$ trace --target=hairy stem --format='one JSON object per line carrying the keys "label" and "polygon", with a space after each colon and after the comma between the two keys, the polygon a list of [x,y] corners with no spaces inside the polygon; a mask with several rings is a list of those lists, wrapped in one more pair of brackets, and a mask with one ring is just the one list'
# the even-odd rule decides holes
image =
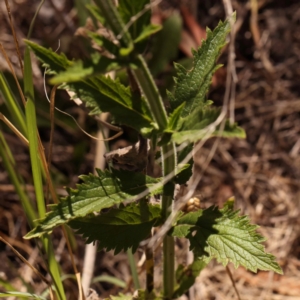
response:
{"label": "hairy stem", "polygon": [[141,54],[137,56],[139,64],[139,69],[133,70],[133,73],[150,107],[153,116],[155,120],[158,125],[160,131],[164,130],[167,125],[167,116],[162,99],[160,95],[157,87],[145,61]]}
{"label": "hairy stem", "polygon": [[[131,54],[133,58],[137,60],[139,68],[132,71],[137,82],[151,110],[153,117],[157,124],[159,132],[163,132],[166,129],[168,121],[167,114],[160,94],[152,76],[143,57],[133,49]],[[101,11],[111,29],[117,37],[122,32],[124,33],[121,38],[121,44],[128,48],[132,48],[132,39],[128,31],[124,30],[125,26],[115,7],[113,6],[111,1],[105,0],[95,0],[95,1],[101,9]],[[163,242],[163,264],[164,268],[163,273],[164,299],[171,300],[174,289],[174,260],[174,240],[172,237],[166,236]],[[174,148],[174,144],[170,143],[167,145],[163,146],[161,150],[162,158],[163,175],[165,176],[173,172],[176,167],[176,157]],[[174,189],[174,183],[168,182],[164,187],[162,202],[162,214],[165,221],[171,212]]]}

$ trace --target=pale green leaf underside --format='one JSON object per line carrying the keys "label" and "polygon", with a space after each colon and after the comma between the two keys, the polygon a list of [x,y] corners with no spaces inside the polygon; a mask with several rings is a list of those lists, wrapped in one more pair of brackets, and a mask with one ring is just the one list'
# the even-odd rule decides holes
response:
{"label": "pale green leaf underside", "polygon": [[51,206],[51,211],[47,214],[45,218],[41,220],[38,226],[28,233],[25,237],[28,238],[38,237],[46,232],[51,232],[56,227],[79,217],[84,217],[93,212],[98,212],[105,208],[111,207],[114,205],[134,200],[138,194],[153,186],[155,184],[159,182],[159,179],[152,178],[139,173],[135,173],[122,170],[118,171],[113,169],[113,172],[97,170],[99,176],[91,175],[93,174],[80,176],[84,183],[76,185],[78,189],[69,191],[69,196],[61,201],[59,204]]}
{"label": "pale green leaf underside", "polygon": [[238,216],[238,211],[233,211],[226,206],[220,210],[214,207],[187,214],[180,219],[174,229],[172,235],[179,237],[186,237],[190,240],[191,248],[197,257],[215,258],[224,265],[227,265],[229,261],[233,263],[236,268],[240,265],[254,272],[258,270],[271,270],[281,274],[282,270],[275,260],[273,255],[266,253],[262,244],[264,238],[256,232],[257,226],[249,223],[248,217],[244,216]]}
{"label": "pale green leaf underside", "polygon": [[83,63],[82,61],[77,61],[79,62],[76,62],[65,71],[61,72],[50,80],[50,83],[54,85],[60,84],[64,82],[71,82],[78,81],[92,74],[94,70],[93,69],[92,67],[86,68],[84,68]]}
{"label": "pale green leaf underside", "polygon": [[106,213],[101,214],[97,216],[91,216],[84,218],[79,218],[68,223],[73,229],[77,229],[79,234],[82,234],[87,240],[87,244],[98,240],[98,247],[101,251],[105,247],[107,251],[114,250],[116,254],[123,250],[124,251],[130,248],[135,252],[140,242],[149,237],[152,228],[155,222],[160,218],[161,210],[159,205],[148,205],[142,201],[140,204],[130,204],[125,207],[123,206],[113,209]]}
{"label": "pale green leaf underside", "polygon": [[178,64],[175,65],[177,72],[177,78],[175,78],[175,89],[173,95],[169,93],[170,103],[172,110],[173,110],[184,102],[187,102],[181,115],[184,117],[192,113],[194,109],[204,104],[206,94],[210,85],[213,73],[220,67],[220,65],[216,66],[216,61],[220,53],[220,51],[225,44],[227,34],[230,30],[230,20],[235,20],[235,13],[232,17],[224,22],[220,22],[213,32],[207,28],[207,37],[205,41],[203,41],[202,45],[197,51],[193,51],[194,61],[192,70],[187,70],[182,66]]}
{"label": "pale green leaf underside", "polygon": [[[208,139],[213,136],[228,137],[232,137],[245,138],[245,133],[243,129],[235,124],[231,124],[227,120],[223,129],[221,125],[213,127],[212,123],[216,121],[220,114],[221,110],[210,106],[204,107],[206,108],[200,107],[197,109],[190,115],[177,121],[178,126],[179,130],[174,132],[172,135],[172,141],[180,144],[184,142],[195,142],[204,138]],[[173,112],[175,112],[182,106],[180,106]]]}
{"label": "pale green leaf underside", "polygon": [[198,130],[193,130],[181,131],[173,134],[172,137],[172,141],[176,143],[180,144],[184,142],[196,142],[205,138],[206,139],[216,136],[222,137],[233,138],[233,137],[240,138],[244,138],[246,137],[245,132],[243,129],[235,124],[231,125],[228,124],[227,129],[225,125],[224,130],[215,129],[213,132],[208,134],[208,129]]}

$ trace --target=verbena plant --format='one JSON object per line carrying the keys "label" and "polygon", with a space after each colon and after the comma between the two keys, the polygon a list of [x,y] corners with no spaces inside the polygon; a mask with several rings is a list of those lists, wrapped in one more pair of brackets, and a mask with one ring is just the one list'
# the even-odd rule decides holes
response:
{"label": "verbena plant", "polygon": [[[143,8],[149,4],[149,0],[127,0],[119,1],[119,6],[115,7],[110,0],[95,0],[96,5],[89,5],[88,8],[95,26],[101,24],[107,28],[107,35],[101,35],[96,31],[86,31],[91,42],[106,50],[106,55],[101,55],[96,51],[90,53],[90,59],[85,61],[71,61],[64,55],[42,47],[28,40],[26,43],[47,68],[49,74],[54,75],[49,82],[74,93],[76,97],[82,100],[94,115],[109,111],[115,124],[132,127],[140,137],[140,143],[136,151],[136,156],[119,156],[119,164],[126,157],[126,164],[134,165],[139,157],[142,143],[146,144],[146,155],[155,156],[154,150],[159,147],[163,177],[154,178],[146,165],[133,171],[111,168],[105,171],[97,170],[98,175],[80,175],[81,182],[76,189],[68,189],[69,195],[57,204],[51,206],[51,209],[26,236],[26,238],[40,237],[52,231],[55,227],[65,224],[76,230],[90,242],[98,241],[99,249],[114,250],[115,254],[131,248],[134,253],[141,242],[148,240],[154,227],[162,227],[166,229],[163,238],[163,289],[160,294],[153,290],[153,282],[147,282],[147,289],[137,291],[137,299],[174,299],[186,292],[192,285],[202,269],[214,258],[225,266],[231,261],[236,268],[240,265],[254,272],[258,270],[271,270],[278,273],[282,272],[273,255],[266,253],[262,244],[265,239],[256,232],[257,226],[249,224],[249,219],[233,209],[233,204],[229,200],[222,209],[214,206],[204,210],[200,209],[187,213],[173,208],[175,184],[184,185],[191,176],[193,163],[191,153],[194,143],[212,136],[233,137],[245,137],[244,131],[234,123],[220,121],[221,109],[212,106],[212,101],[205,99],[213,74],[220,66],[216,62],[235,17],[220,23],[213,31],[207,30],[207,38],[199,49],[193,51],[193,66],[191,70],[187,70],[179,64],[175,64],[176,71],[175,86],[172,92],[167,92],[169,106],[167,110],[142,54],[148,38],[161,28],[150,24],[150,11]],[[188,266],[179,265],[175,271],[174,242],[176,238],[184,238],[189,240],[191,250],[194,254],[194,261]],[[111,70],[119,70],[126,67],[131,73],[139,88],[139,93],[104,75]],[[154,195],[160,195],[161,204],[153,204],[148,200]],[[114,299],[128,299],[128,296],[120,295]]]}

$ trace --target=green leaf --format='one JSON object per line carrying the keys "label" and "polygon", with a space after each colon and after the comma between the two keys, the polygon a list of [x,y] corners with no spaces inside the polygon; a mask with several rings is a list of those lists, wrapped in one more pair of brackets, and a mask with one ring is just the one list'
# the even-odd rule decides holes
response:
{"label": "green leaf", "polygon": [[167,127],[163,133],[159,142],[158,143],[159,146],[162,146],[167,144],[171,141],[172,135],[176,130],[178,128],[182,121],[182,119],[180,116],[183,109],[185,105],[185,102],[184,102],[172,112],[168,118],[168,122]]}
{"label": "green leaf", "polygon": [[89,67],[85,68],[82,61],[78,61],[76,62],[75,62],[68,68],[64,71],[61,72],[50,80],[50,83],[54,85],[60,84],[64,82],[72,82],[79,81],[93,73],[93,67]]}
{"label": "green leaf", "polygon": [[[192,69],[188,71],[182,66],[178,64],[174,64],[177,71],[177,78],[175,78],[175,87],[174,94],[168,93],[172,110],[173,110],[184,102],[186,102],[186,105],[181,115],[184,117],[192,113],[194,109],[204,104],[206,94],[210,85],[213,73],[221,66],[215,64],[222,48],[225,44],[227,34],[230,30],[230,19],[229,19],[224,22],[220,22],[213,32],[207,28],[207,39],[203,42],[201,47],[197,51],[193,51],[194,60]],[[235,14],[232,14],[231,20],[235,20]]]}
{"label": "green leaf", "polygon": [[81,100],[85,102],[86,106],[92,108],[92,114],[98,114],[101,112],[110,112],[112,115],[116,123],[122,125],[126,125],[135,129],[140,132],[145,128],[153,129],[155,126],[149,109],[144,98],[132,94],[129,87],[125,87],[117,80],[113,80],[109,77],[98,75],[79,82],[69,83],[62,88],[68,89],[74,92],[76,97],[80,98]]}
{"label": "green leaf", "polygon": [[40,220],[40,224],[27,234],[24,238],[31,238],[40,236],[46,232],[50,232],[56,227],[63,224],[80,217],[84,217],[89,214],[94,212],[98,212],[105,208],[111,207],[114,205],[134,200],[138,194],[153,186],[160,181],[158,180],[142,174],[121,170],[113,170],[111,174],[109,171],[102,171],[97,169],[98,177],[92,174],[79,176],[83,183],[77,185],[77,190],[69,189],[69,196],[62,200],[59,204],[50,206],[51,210],[44,219]]}
{"label": "green leaf", "polygon": [[272,254],[266,253],[262,244],[265,240],[261,235],[256,232],[258,225],[251,225],[247,216],[238,216],[239,211],[234,211],[230,209],[230,205],[226,205],[222,210],[215,207],[211,207],[205,210],[200,210],[196,212],[192,212],[185,215],[178,220],[176,226],[173,228],[172,235],[178,237],[185,237],[189,239],[191,244],[190,249],[194,251],[195,257],[202,257],[207,261],[214,257],[225,266],[229,261],[233,263],[236,269],[240,265],[254,272],[258,270],[272,270],[282,275],[282,271]]}
{"label": "green leaf", "polygon": [[[123,0],[119,2],[118,10],[122,19],[125,24],[127,24],[131,21],[134,20],[132,24],[129,28],[128,30],[133,40],[134,40],[139,37],[146,27],[150,24],[151,10],[146,10],[142,15],[138,15],[140,11],[144,9],[145,5],[149,4],[150,0]],[[135,20],[133,19],[131,18],[135,18]]]}
{"label": "green leaf", "polygon": [[87,239],[87,243],[98,241],[98,246],[99,250],[106,249],[107,251],[114,250],[115,254],[128,249],[131,248],[133,253],[137,250],[139,243],[149,237],[152,228],[160,217],[161,210],[159,205],[149,205],[143,201],[140,201],[140,204],[132,204],[111,209],[109,212],[101,214],[97,216],[88,216],[84,218],[79,218],[70,222],[69,225],[74,229],[78,230],[77,233],[81,234]]}
{"label": "green leaf", "polygon": [[36,55],[45,65],[45,66],[50,67],[50,69],[48,73],[55,74],[65,70],[67,68],[73,65],[72,61],[68,60],[64,53],[59,54],[55,53],[52,49],[47,49],[43,47],[28,40],[24,40],[27,45],[31,48]]}
{"label": "green leaf", "polygon": [[97,45],[104,49],[111,54],[115,56],[118,56],[120,49],[120,47],[119,46],[108,39],[101,35],[97,32],[87,31],[87,34],[92,41],[93,42]]}
{"label": "green leaf", "polygon": [[208,126],[212,124],[219,116],[221,111],[220,108],[216,108],[209,106],[204,108],[200,107],[194,111],[191,115],[181,119],[178,125],[177,132],[172,134],[172,141],[180,144],[184,142],[195,142],[200,140],[204,138],[209,138],[213,136],[228,137],[234,137],[245,138],[245,134],[244,130],[240,127],[238,127],[236,123],[231,124],[227,120],[224,127],[222,131],[220,125],[217,126],[212,130],[210,135],[208,135]]}
{"label": "green leaf", "polygon": [[[25,39],[26,44],[31,48],[39,60],[48,68],[47,73],[56,75],[62,72],[66,72],[66,74],[60,76],[68,76],[67,78],[59,77],[59,76],[55,79],[53,84],[58,84],[64,82],[64,80],[69,81],[77,81],[84,78],[88,75],[98,73],[103,73],[116,68],[119,67],[119,61],[115,60],[109,59],[103,56],[100,56],[98,52],[91,53],[91,58],[84,61],[85,62],[80,61],[80,60],[76,62],[68,60],[66,56],[63,53],[59,54],[55,53],[52,49],[47,49],[39,45]],[[77,74],[70,74],[75,72]]]}
{"label": "green leaf", "polygon": [[179,123],[177,129],[182,131],[195,130],[200,130],[205,128],[215,121],[216,121],[219,116],[221,112],[221,109],[219,108],[214,107],[210,106],[206,106],[205,108],[201,107],[199,107],[193,111],[190,115],[184,118],[181,118]]}
{"label": "green leaf", "polygon": [[186,103],[184,102],[174,110],[170,115],[168,119],[168,125],[166,130],[167,132],[171,132],[176,131],[176,130],[182,122],[182,120],[181,115]]}
{"label": "green leaf", "polygon": [[149,25],[145,27],[138,37],[134,40],[134,43],[139,43],[146,40],[149,37],[162,29],[161,25],[153,24],[149,24]]}
{"label": "green leaf", "polygon": [[[47,49],[28,41],[27,42],[41,61],[49,67],[52,74],[59,74],[52,79],[52,83],[58,84],[64,82],[73,81],[63,87],[69,89],[75,92],[74,96],[79,98],[86,103],[86,106],[93,108],[92,113],[97,114],[103,111],[111,113],[117,123],[121,125],[126,125],[139,131],[150,132],[155,126],[149,109],[144,98],[133,96],[129,88],[124,87],[120,82],[112,80],[111,78],[100,75],[85,79],[85,77],[95,71],[90,64],[84,65],[80,62],[75,63],[67,60],[65,56],[56,54],[51,50]],[[107,60],[104,59],[104,65],[108,66]],[[99,60],[94,63],[100,64]]]}
{"label": "green leaf", "polygon": [[182,266],[184,265],[179,265],[176,271],[176,279],[178,286],[175,290],[172,299],[176,299],[180,297],[182,295],[194,284],[195,280],[202,270],[202,269],[206,268],[207,262],[200,258],[198,258],[191,264],[186,267]]}
{"label": "green leaf", "polygon": [[207,129],[199,130],[193,130],[181,131],[173,134],[172,137],[172,141],[177,143],[180,144],[184,142],[196,142],[203,139],[204,138],[209,138],[215,136],[231,138],[245,138],[245,131],[235,123],[231,126],[227,120],[224,130],[220,131],[219,129],[216,129],[213,133],[208,136],[207,135]]}

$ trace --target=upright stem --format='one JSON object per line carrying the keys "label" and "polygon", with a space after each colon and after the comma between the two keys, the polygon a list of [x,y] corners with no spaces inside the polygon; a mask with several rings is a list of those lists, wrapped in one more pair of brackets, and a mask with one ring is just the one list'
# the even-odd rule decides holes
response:
{"label": "upright stem", "polygon": [[[134,48],[131,54],[137,59],[139,67],[138,69],[132,70],[136,80],[140,87],[143,95],[144,95],[152,113],[153,117],[157,124],[159,132],[162,132],[166,129],[168,121],[167,114],[163,102],[153,78],[142,55],[135,53]],[[174,269],[174,239],[169,236],[165,236],[163,243],[163,275],[164,299],[171,300],[174,289],[175,270]],[[96,4],[98,4],[102,13],[116,37],[123,31],[125,26],[117,11],[110,0],[95,0]],[[176,167],[176,159],[174,145],[173,143],[169,143],[161,148],[162,159],[163,175],[166,176],[172,172],[173,172]],[[165,220],[171,214],[174,189],[174,183],[168,182],[164,187],[161,208],[162,206],[162,215]],[[133,47],[133,43],[129,33],[126,29],[120,41],[122,45],[128,48]]]}
{"label": "upright stem", "polygon": [[141,54],[137,55],[137,59],[139,63],[139,68],[134,70],[133,71],[134,76],[140,87],[150,107],[153,116],[155,120],[158,125],[160,131],[162,131],[166,128],[168,120],[167,115],[161,96],[147,65]]}
{"label": "upright stem", "polygon": [[[166,235],[163,241],[163,275],[164,295],[164,299],[167,299],[171,300],[174,289],[175,267],[174,238]],[[174,148],[174,145],[170,143],[162,147],[163,174],[164,177],[173,172],[176,167],[176,160]],[[172,210],[172,205],[174,189],[174,184],[171,182],[167,182],[164,187],[162,201],[162,215],[165,221],[170,214]]]}

